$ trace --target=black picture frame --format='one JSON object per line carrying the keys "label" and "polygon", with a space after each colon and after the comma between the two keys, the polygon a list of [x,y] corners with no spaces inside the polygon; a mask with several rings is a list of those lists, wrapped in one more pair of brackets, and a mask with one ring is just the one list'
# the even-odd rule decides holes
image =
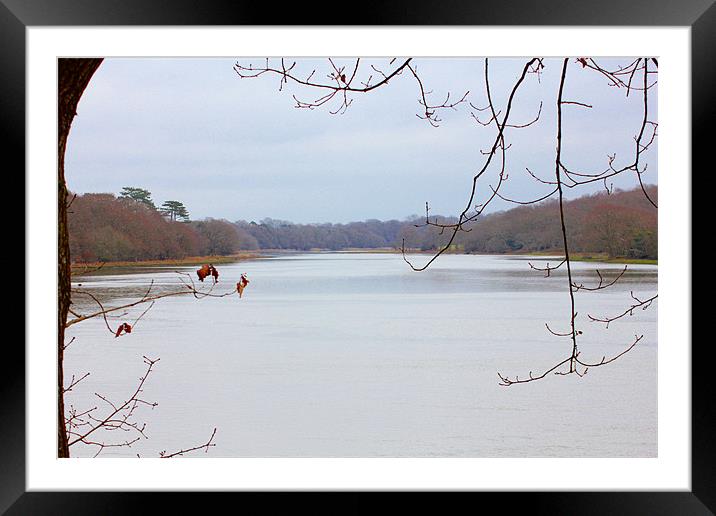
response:
{"label": "black picture frame", "polygon": [[[713,0],[652,1],[646,0],[578,0],[512,1],[508,3],[395,1],[382,5],[375,2],[349,5],[351,12],[333,20],[321,20],[321,16],[338,13],[336,4],[282,5],[265,2],[208,1],[176,0],[0,0],[0,54],[2,75],[0,94],[3,158],[14,157],[15,170],[25,169],[25,31],[28,26],[145,25],[345,25],[545,25],[678,26],[691,27],[692,113],[692,168],[708,171],[707,158],[711,158],[708,125],[713,123],[715,113],[712,93],[716,88],[716,5]],[[4,422],[0,427],[0,512],[11,514],[111,514],[148,512],[155,502],[165,510],[180,509],[182,513],[201,506],[208,510],[219,497],[233,504],[236,496],[254,501],[273,511],[276,500],[294,507],[307,503],[315,510],[325,503],[309,493],[286,494],[268,501],[268,493],[130,493],[25,492],[25,358],[23,349],[12,339],[6,338],[4,347],[5,369],[0,385]],[[714,406],[707,341],[694,345],[691,331],[686,337],[692,346],[692,490],[688,492],[666,492],[452,493],[472,504],[494,501],[502,510],[557,514],[713,514],[716,509],[716,444],[711,434]],[[332,506],[335,510],[368,511],[382,504],[382,494],[350,494],[350,502]],[[424,510],[429,507],[423,493],[413,493],[402,512],[414,505]],[[3,166],[8,182],[13,169]],[[438,496],[439,508],[447,508]]]}

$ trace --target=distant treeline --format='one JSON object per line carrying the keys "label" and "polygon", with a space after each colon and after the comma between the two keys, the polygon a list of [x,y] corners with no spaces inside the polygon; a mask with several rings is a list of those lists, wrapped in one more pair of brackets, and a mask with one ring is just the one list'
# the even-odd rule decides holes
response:
{"label": "distant treeline", "polygon": [[349,248],[380,248],[396,246],[401,229],[406,225],[405,221],[392,220],[388,221],[371,220],[341,224],[324,223],[320,224],[294,224],[290,222],[267,218],[257,222],[236,221],[236,226],[255,240],[255,249],[309,250],[316,249],[339,250]]}
{"label": "distant treeline", "polygon": [[[607,253],[610,257],[657,258],[657,211],[645,197],[641,189],[626,191],[603,192],[569,201],[564,204],[570,248],[576,252]],[[400,248],[404,240],[406,248],[427,251],[435,250],[447,243],[451,232],[435,226],[426,226],[424,217],[401,221],[393,220],[383,222],[375,220],[345,224],[296,224],[266,218],[259,223],[240,221],[236,223],[237,227],[256,240],[255,249],[292,249],[297,250],[393,247]],[[453,243],[455,251],[472,253],[540,252],[561,250],[563,246],[558,201],[550,200],[539,204],[522,206],[509,210],[482,216],[459,233]],[[457,221],[456,217],[430,216],[431,223],[449,224]],[[657,186],[648,186],[647,191],[652,199],[658,199]]]}
{"label": "distant treeline", "polygon": [[[70,208],[69,221],[72,259],[76,261],[101,261],[158,259],[205,255],[227,255],[242,250],[276,249],[305,251],[315,249],[340,250],[348,248],[400,248],[404,240],[407,248],[425,251],[436,250],[449,239],[449,231],[424,224],[424,218],[385,221],[373,220],[343,224],[298,224],[269,218],[256,222],[209,219],[198,221],[178,222],[136,201],[107,194],[86,194],[76,197]],[[570,247],[574,252],[607,253],[610,257],[657,258],[657,212],[639,189],[627,191],[604,192],[566,202],[564,206]],[[482,216],[468,227],[470,231],[460,231],[454,242],[453,251],[471,253],[541,252],[561,250],[562,246],[558,202],[549,201]],[[648,186],[648,193],[655,201],[658,197],[657,186]],[[452,223],[456,218],[436,216],[439,223]]]}
{"label": "distant treeline", "polygon": [[[569,247],[573,252],[596,253],[606,253],[611,257],[622,257],[658,259],[657,211],[645,197],[641,188],[627,191],[616,190],[609,195],[606,191],[565,202],[564,208]],[[468,253],[543,252],[563,249],[563,243],[558,200],[549,200],[538,204],[521,206],[512,209],[483,216],[469,226],[467,232],[459,232],[454,242],[456,250]],[[448,229],[442,233],[436,226],[418,227],[412,225],[402,228],[399,238],[405,238],[405,247],[433,250],[446,243],[450,235]],[[647,186],[647,193],[656,203],[658,199],[657,186]],[[455,222],[456,218],[437,217],[439,223]],[[424,223],[424,218],[416,223]]]}

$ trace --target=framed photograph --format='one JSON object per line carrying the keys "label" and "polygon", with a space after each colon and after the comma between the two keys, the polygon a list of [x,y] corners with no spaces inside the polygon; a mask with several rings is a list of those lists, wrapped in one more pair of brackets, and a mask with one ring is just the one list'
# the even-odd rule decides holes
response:
{"label": "framed photograph", "polygon": [[582,2],[538,7],[524,2],[484,10],[466,3],[446,8],[395,5],[357,12],[349,24],[318,23],[309,13],[223,3],[160,5],[5,2],[0,7],[6,80],[2,87],[6,142],[26,170],[26,349],[10,352],[5,405],[13,425],[4,425],[0,447],[6,470],[0,506],[10,514],[125,512],[155,491],[458,491],[513,500],[539,512],[709,514],[715,511],[713,449],[705,416],[712,412],[703,347],[692,346],[691,279],[691,168],[706,164],[705,128],[713,111],[715,7],[709,2],[642,6]]}

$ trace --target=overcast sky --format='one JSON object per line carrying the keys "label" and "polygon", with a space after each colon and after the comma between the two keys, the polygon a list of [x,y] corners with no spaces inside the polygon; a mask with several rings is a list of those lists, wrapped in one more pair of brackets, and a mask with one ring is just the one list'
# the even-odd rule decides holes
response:
{"label": "overcast sky", "polygon": [[[433,214],[457,214],[466,206],[472,177],[486,159],[479,151],[490,148],[496,128],[480,126],[469,114],[486,117],[466,104],[443,112],[438,129],[420,119],[419,90],[413,75],[406,72],[368,94],[358,94],[345,114],[332,115],[329,111],[340,106],[334,103],[315,110],[296,109],[292,94],[305,101],[317,98],[317,91],[290,84],[280,92],[276,75],[241,80],[232,65],[265,62],[256,58],[218,59],[105,59],[82,97],[70,136],[66,159],[67,184],[72,192],[119,192],[125,185],[150,189],[156,204],[169,200],[182,200],[193,219],[208,217],[255,221],[268,217],[299,222],[345,222],[375,218],[385,220],[423,213],[428,200]],[[615,166],[624,166],[633,160],[634,139],[641,125],[642,96],[610,86],[606,78],[571,61],[568,69],[564,98],[592,105],[592,109],[571,105],[563,108],[563,161],[573,169],[587,172],[600,171],[607,167],[607,156],[616,153]],[[509,178],[500,192],[519,201],[540,197],[550,190],[525,173],[525,167],[548,181],[554,177],[557,92],[562,61],[548,58],[541,76],[530,74],[515,99],[511,120],[516,124],[531,121],[544,101],[540,120],[530,128],[507,130]],[[484,59],[414,59],[426,90],[434,91],[431,100],[440,104],[448,91],[453,99],[470,90],[469,100],[477,107],[486,107]],[[490,59],[490,88],[497,109],[504,111],[508,93],[523,68],[526,59]],[[331,69],[326,59],[298,60],[296,73],[305,77],[316,68],[315,80],[323,79]],[[657,144],[641,158],[649,166],[643,177],[645,183],[657,183]],[[478,185],[478,200],[487,198],[500,170],[498,160]],[[364,81],[372,72],[370,64],[389,71],[389,59],[372,59],[361,68]],[[598,183],[565,192],[569,198],[605,189]],[[632,172],[613,182],[616,188],[631,188],[638,184]],[[650,119],[657,120],[657,88],[650,90]],[[501,201],[493,203],[493,210],[513,207]],[[629,64],[629,58],[603,62]],[[354,62],[338,58],[339,65]]]}

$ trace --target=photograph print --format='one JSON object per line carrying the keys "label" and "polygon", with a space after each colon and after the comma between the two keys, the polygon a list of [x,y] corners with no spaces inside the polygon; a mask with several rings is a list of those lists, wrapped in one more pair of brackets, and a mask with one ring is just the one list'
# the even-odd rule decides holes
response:
{"label": "photograph print", "polygon": [[57,456],[61,458],[424,457],[514,458],[657,457],[658,160],[658,57],[261,57],[224,58],[62,58],[58,60],[59,151]]}

